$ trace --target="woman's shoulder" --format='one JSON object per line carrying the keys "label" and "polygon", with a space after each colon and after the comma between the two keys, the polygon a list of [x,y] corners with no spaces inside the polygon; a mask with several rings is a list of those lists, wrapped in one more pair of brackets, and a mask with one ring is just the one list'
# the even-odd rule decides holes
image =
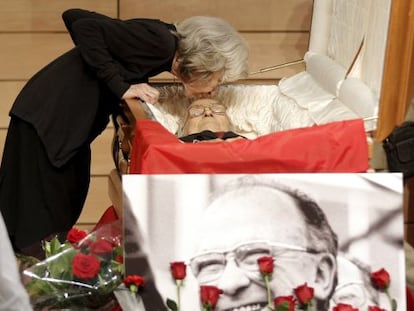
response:
{"label": "woman's shoulder", "polygon": [[131,19],[125,20],[126,23],[131,23],[138,24],[147,28],[152,28],[159,31],[163,32],[167,31],[167,32],[171,33],[171,31],[176,31],[176,28],[174,24],[168,23],[158,19],[144,18],[135,18]]}
{"label": "woman's shoulder", "polygon": [[159,48],[164,49],[168,45],[175,48],[177,37],[173,34],[176,30],[175,26],[157,19],[141,18],[135,18],[124,21],[126,23],[132,25],[137,28],[137,32],[141,33],[136,35],[141,36],[145,36],[148,40],[152,42],[153,48],[157,48],[157,44],[160,44]]}

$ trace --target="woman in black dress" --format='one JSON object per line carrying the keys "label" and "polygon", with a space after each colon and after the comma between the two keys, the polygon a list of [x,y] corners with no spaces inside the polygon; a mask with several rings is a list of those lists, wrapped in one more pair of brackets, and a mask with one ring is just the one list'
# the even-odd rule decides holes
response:
{"label": "woman in black dress", "polygon": [[219,83],[233,81],[247,76],[248,50],[240,35],[226,21],[211,17],[191,17],[176,25],[165,23],[159,20],[143,19],[120,20],[80,9],[71,9],[63,13],[63,19],[74,43],[75,47],[49,64],[32,77],[21,91],[10,111],[11,119],[4,149],[0,173],[0,206],[14,250],[22,253],[41,256],[40,241],[51,235],[69,230],[76,222],[81,212],[88,191],[90,176],[90,144],[107,126],[110,115],[117,114],[121,99],[138,98],[149,103],[154,103],[158,100],[159,92],[148,84],[148,78],[165,71],[171,72],[182,82],[186,96],[207,96],[214,91]]}

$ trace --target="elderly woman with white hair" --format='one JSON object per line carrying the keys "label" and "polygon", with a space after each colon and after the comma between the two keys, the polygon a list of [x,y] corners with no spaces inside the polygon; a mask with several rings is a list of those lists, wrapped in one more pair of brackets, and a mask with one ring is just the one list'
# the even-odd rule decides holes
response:
{"label": "elderly woman with white hair", "polygon": [[67,231],[75,224],[82,210],[89,186],[91,153],[90,145],[105,128],[111,115],[119,113],[121,99],[138,98],[150,104],[158,101],[159,91],[148,84],[149,78],[163,72],[170,72],[181,82],[187,97],[210,96],[220,83],[232,81],[246,77],[248,73],[248,48],[240,34],[227,22],[219,18],[200,16],[189,18],[176,25],[157,20],[140,18],[123,20],[108,17],[101,14],[80,9],[71,9],[64,12],[62,17],[75,47],[47,65],[32,77],[19,94],[10,111],[11,119],[5,144],[0,172],[0,206],[14,250],[24,254],[42,256],[41,241],[50,235]]}

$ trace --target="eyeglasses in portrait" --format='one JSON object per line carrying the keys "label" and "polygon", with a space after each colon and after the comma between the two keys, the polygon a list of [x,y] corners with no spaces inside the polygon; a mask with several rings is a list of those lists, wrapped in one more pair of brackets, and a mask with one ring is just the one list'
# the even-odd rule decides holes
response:
{"label": "eyeglasses in portrait", "polygon": [[[371,305],[391,311],[391,304],[398,304],[398,309],[405,310],[405,269],[403,241],[403,183],[401,173],[334,173],[328,174],[211,174],[123,175],[125,250],[125,274],[141,274],[149,279],[149,288],[143,290],[143,300],[148,310],[156,302],[158,310],[167,309],[166,300],[179,301],[180,310],[201,310],[200,287],[213,286],[221,290],[214,310],[268,310],[282,297],[291,297],[298,309],[305,303],[311,304],[311,310],[332,310],[340,304],[347,304],[360,310],[367,310]],[[180,292],[177,298],[177,281],[172,273],[172,263],[184,263],[185,273],[180,282]],[[310,301],[303,301],[302,289],[310,290]],[[272,263],[266,268],[260,264],[265,258]]]}

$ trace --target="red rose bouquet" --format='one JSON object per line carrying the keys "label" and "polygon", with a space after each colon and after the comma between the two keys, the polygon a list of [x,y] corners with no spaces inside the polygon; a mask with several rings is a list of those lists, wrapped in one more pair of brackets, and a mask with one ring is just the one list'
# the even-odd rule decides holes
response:
{"label": "red rose bouquet", "polygon": [[105,311],[105,307],[116,303],[113,292],[123,281],[123,270],[122,227],[120,221],[101,226],[90,234],[74,228],[69,231],[65,240],[62,244],[57,237],[49,241],[44,242],[44,247],[46,259],[23,271],[26,288],[31,298],[35,310],[46,306],[54,309],[76,307],[98,308]]}

